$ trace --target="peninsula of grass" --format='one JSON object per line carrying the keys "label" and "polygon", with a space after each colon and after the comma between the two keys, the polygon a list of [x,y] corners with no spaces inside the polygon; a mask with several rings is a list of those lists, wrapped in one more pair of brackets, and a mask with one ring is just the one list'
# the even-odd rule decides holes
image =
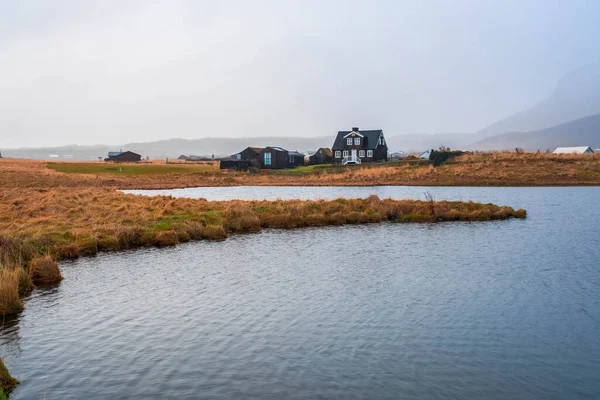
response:
{"label": "peninsula of grass", "polygon": [[0,400],[4,400],[8,398],[8,394],[19,384],[19,381],[13,377],[12,377],[4,364],[3,360],[0,357]]}
{"label": "peninsula of grass", "polygon": [[108,189],[81,189],[56,188],[52,189],[5,189],[0,194],[0,309],[0,316],[18,313],[23,307],[19,297],[33,285],[58,282],[62,277],[55,261],[93,255],[102,252],[138,248],[146,246],[169,246],[193,240],[222,240],[233,234],[258,232],[264,229],[287,229],[333,225],[376,223],[386,221],[401,223],[421,222],[434,223],[448,221],[485,221],[527,217],[525,211],[497,205],[450,201],[382,200],[375,196],[364,199],[261,201],[235,201],[211,202],[201,199],[135,196]]}

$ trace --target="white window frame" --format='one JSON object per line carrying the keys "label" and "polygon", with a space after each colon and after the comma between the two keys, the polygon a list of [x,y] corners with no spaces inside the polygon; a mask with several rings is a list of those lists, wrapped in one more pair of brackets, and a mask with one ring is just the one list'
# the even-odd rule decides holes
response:
{"label": "white window frame", "polygon": [[335,151],[335,158],[341,158],[341,151]]}
{"label": "white window frame", "polygon": [[348,157],[349,153],[348,150],[344,150],[343,152],[343,156],[344,158]]}
{"label": "white window frame", "polygon": [[367,157],[373,157],[373,150],[367,150]]}
{"label": "white window frame", "polygon": [[347,138],[347,145],[352,145],[352,138]]}
{"label": "white window frame", "polygon": [[264,155],[264,164],[267,165],[272,165],[272,156],[270,152],[265,152]]}
{"label": "white window frame", "polygon": [[360,139],[361,138],[358,137],[354,138],[354,145],[360,145]]}
{"label": "white window frame", "polygon": [[379,140],[379,144],[381,145],[385,145],[385,140],[383,136],[381,136]]}
{"label": "white window frame", "polygon": [[359,157],[365,157],[365,150],[359,150]]}

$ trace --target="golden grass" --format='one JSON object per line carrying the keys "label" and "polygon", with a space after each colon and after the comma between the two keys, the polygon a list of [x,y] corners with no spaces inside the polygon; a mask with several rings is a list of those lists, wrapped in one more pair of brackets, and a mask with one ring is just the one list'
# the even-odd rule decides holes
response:
{"label": "golden grass", "polygon": [[29,275],[33,284],[50,284],[58,282],[63,279],[58,263],[49,256],[34,258],[29,267]]}
{"label": "golden grass", "polygon": [[[286,229],[332,225],[374,223],[384,221],[407,222],[472,221],[526,217],[526,211],[492,205],[468,202],[396,201],[376,198],[324,201],[240,201],[210,202],[200,199],[177,199],[169,197],[148,197],[128,195],[118,192],[116,188],[161,188],[206,185],[257,184],[291,184],[341,185],[393,183],[402,180],[435,181],[442,170],[452,167],[455,174],[461,175],[465,165],[474,165],[471,169],[477,171],[484,162],[509,164],[522,159],[514,156],[492,155],[489,162],[479,156],[466,156],[461,163],[434,168],[428,165],[406,164],[373,165],[363,168],[309,168],[304,176],[291,176],[283,174],[251,174],[227,171],[135,176],[92,176],[88,174],[62,173],[47,168],[44,162],[0,159],[0,304],[0,315],[17,313],[23,308],[19,296],[28,292],[34,284],[54,282],[62,278],[56,262],[60,260],[146,246],[169,246],[193,240],[225,240],[230,234],[258,232],[265,228]],[[577,157],[562,157],[591,169],[596,168],[596,158],[589,158],[586,165]],[[540,156],[541,160],[554,163],[555,158]]]}
{"label": "golden grass", "polygon": [[[195,166],[173,166],[169,164],[151,164],[152,174],[138,174],[126,175],[117,173],[107,174],[76,173],[79,167],[83,173],[95,168],[107,168],[105,164],[91,163],[74,163],[52,164],[53,169],[58,165],[68,169],[70,173],[62,173],[49,168],[47,162],[26,160],[0,159],[0,188],[46,188],[65,187],[88,188],[155,189],[203,186],[265,185],[282,185],[291,186],[302,185],[325,186],[398,185],[487,186],[593,185],[600,185],[600,155],[557,155],[541,153],[481,153],[464,155],[435,168],[430,164],[402,162],[376,165],[366,164],[360,166],[303,168],[297,170],[273,171],[257,174],[220,170],[210,166],[201,166],[201,170],[194,171]],[[142,169],[147,167],[137,166]]]}

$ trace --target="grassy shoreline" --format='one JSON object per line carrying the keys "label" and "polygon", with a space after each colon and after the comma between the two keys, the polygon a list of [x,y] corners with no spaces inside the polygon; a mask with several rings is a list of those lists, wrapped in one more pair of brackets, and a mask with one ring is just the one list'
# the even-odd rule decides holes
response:
{"label": "grassy shoreline", "polygon": [[[398,165],[372,166],[365,168],[325,168],[325,172],[313,169],[293,174],[286,171],[264,174],[251,174],[195,167],[196,172],[184,166],[175,169],[159,165],[153,166],[151,173],[139,174],[139,169],[121,176],[118,169],[110,169],[101,174],[59,172],[49,168],[45,162],[0,159],[0,316],[17,315],[24,307],[22,299],[35,285],[53,283],[62,280],[58,261],[106,252],[154,246],[170,246],[194,240],[225,240],[229,235],[259,232],[264,229],[290,229],[337,225],[389,222],[402,223],[435,223],[447,221],[487,221],[526,217],[526,211],[504,206],[467,202],[378,199],[375,195],[366,199],[247,201],[231,201],[209,202],[203,199],[189,199],[166,196],[149,197],[122,193],[117,189],[163,189],[202,186],[274,185],[297,186],[368,186],[397,184],[389,177],[415,167],[414,176],[422,175],[422,169],[431,170],[429,166]],[[6,372],[6,386],[0,387],[0,396],[9,393],[18,382]],[[383,180],[373,179],[383,173]]]}
{"label": "grassy shoreline", "polygon": [[47,188],[60,187],[83,188],[162,189],[197,187],[243,186],[419,186],[498,186],[502,187],[545,186],[583,186],[600,185],[600,155],[573,155],[493,153],[489,154],[470,154],[454,158],[437,167],[423,160],[349,166],[325,165],[302,167],[286,170],[261,171],[253,173],[219,170],[217,165],[153,164],[110,164],[94,162],[85,163],[77,162],[50,163],[43,161],[0,159],[0,188]]}
{"label": "grassy shoreline", "polygon": [[335,225],[376,223],[386,221],[401,223],[459,221],[487,221],[526,217],[526,210],[515,210],[510,207],[459,201],[383,200],[375,196],[364,199],[251,201],[231,201],[211,202],[201,199],[173,198],[169,196],[148,197],[126,194],[110,189],[80,189],[59,188],[55,189],[6,189],[0,196],[0,309],[2,315],[18,313],[22,308],[19,295],[27,292],[37,280],[46,283],[62,279],[55,261],[93,255],[100,252],[124,250],[150,246],[169,246],[193,240],[223,240],[232,234],[259,232],[263,229],[289,229]]}

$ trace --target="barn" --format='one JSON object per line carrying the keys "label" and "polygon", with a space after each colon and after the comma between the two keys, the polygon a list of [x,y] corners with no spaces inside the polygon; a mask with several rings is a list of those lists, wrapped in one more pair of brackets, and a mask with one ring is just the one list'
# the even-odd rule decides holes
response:
{"label": "barn", "polygon": [[120,151],[118,152],[108,152],[108,157],[104,161],[117,162],[137,162],[141,161],[142,156],[136,153],[129,151],[124,152]]}

